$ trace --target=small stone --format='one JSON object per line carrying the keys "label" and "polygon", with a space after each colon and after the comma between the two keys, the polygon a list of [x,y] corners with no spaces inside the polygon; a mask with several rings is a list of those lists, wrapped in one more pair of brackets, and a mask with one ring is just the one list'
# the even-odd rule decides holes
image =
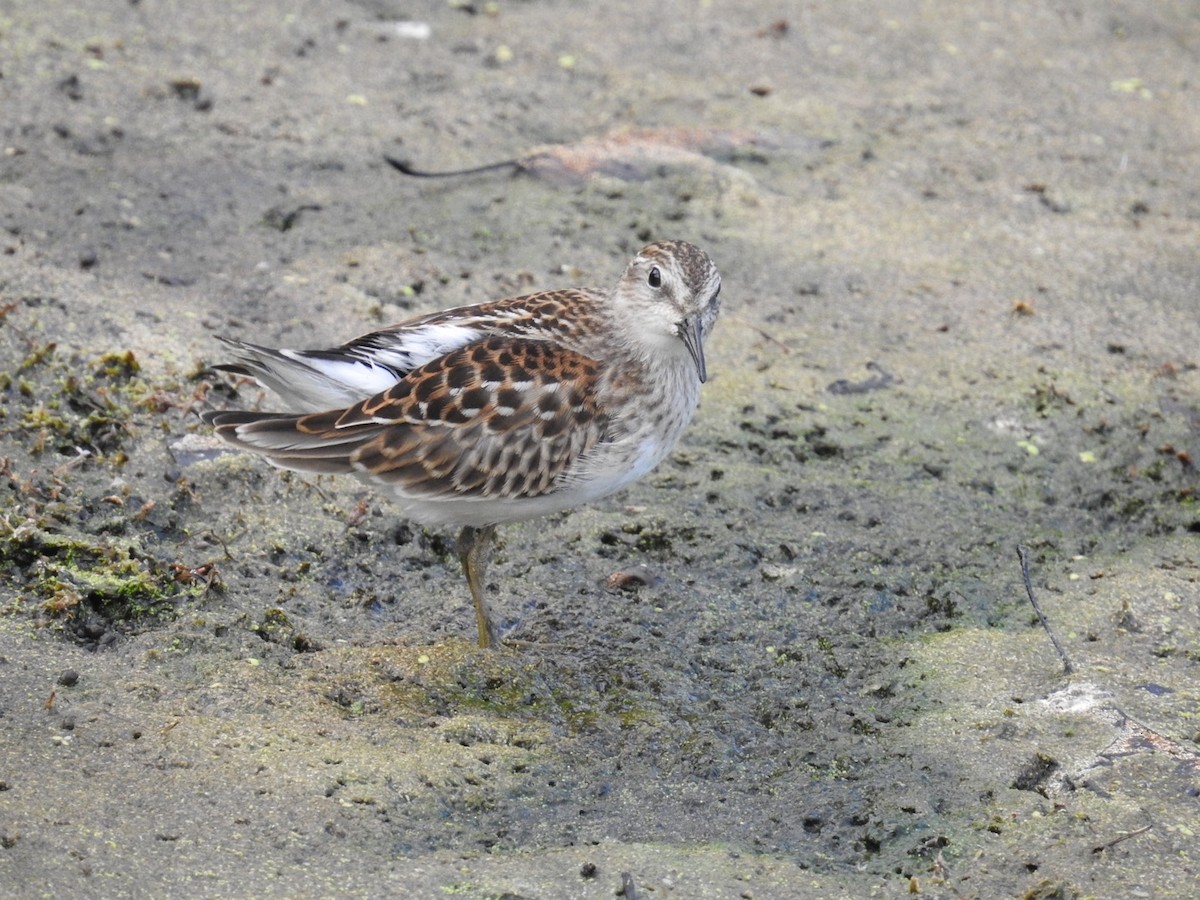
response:
{"label": "small stone", "polygon": [[606,580],[606,587],[610,590],[634,591],[643,586],[653,586],[662,583],[663,578],[647,567],[639,564],[619,570],[610,574]]}
{"label": "small stone", "polygon": [[200,96],[202,86],[200,81],[193,77],[180,77],[168,82],[171,91],[176,98],[182,101],[195,103]]}
{"label": "small stone", "polygon": [[770,582],[776,582],[789,579],[796,575],[799,567],[782,565],[771,563],[763,563],[760,569],[760,572],[763,579]]}

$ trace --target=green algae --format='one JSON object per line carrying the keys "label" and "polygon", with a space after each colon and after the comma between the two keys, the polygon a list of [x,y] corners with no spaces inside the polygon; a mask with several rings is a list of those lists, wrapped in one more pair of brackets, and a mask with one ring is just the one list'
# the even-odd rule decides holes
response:
{"label": "green algae", "polygon": [[10,584],[17,588],[6,609],[13,614],[32,607],[36,620],[58,621],[60,625],[80,622],[89,613],[120,626],[133,629],[174,613],[180,603],[203,594],[210,584],[194,577],[187,567],[155,558],[136,540],[110,538],[102,540],[47,531],[31,520],[17,526],[0,528],[0,567],[7,569]]}

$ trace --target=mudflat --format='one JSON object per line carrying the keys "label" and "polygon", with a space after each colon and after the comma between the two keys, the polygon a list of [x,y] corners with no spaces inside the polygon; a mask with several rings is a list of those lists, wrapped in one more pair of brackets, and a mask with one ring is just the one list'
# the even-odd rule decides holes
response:
{"label": "mudflat", "polygon": [[[914,893],[958,897],[1191,896],[1198,872],[1200,454],[1200,24],[1192,4],[827,3],[226,3],[144,0],[119,4],[11,3],[0,9],[0,877],[6,897],[73,896],[855,897]],[[724,314],[711,341],[701,411],[671,459],[632,489],[591,507],[504,529],[488,580],[508,647],[482,653],[450,533],[412,525],[355,480],[285,476],[249,456],[220,453],[197,412],[218,406],[270,407],[272,397],[207,368],[221,359],[216,333],[275,346],[326,347],[419,313],[552,287],[610,286],[642,243],[675,237],[703,246],[723,273]],[[1016,547],[1026,547],[1031,588],[1072,666],[1069,674],[1027,599]],[[385,156],[422,173],[512,164],[444,179],[403,174]]]}

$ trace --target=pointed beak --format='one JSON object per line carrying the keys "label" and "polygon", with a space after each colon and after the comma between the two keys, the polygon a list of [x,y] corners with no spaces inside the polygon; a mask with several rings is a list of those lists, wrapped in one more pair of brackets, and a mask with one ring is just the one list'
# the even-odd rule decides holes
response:
{"label": "pointed beak", "polygon": [[705,383],[707,379],[706,367],[704,353],[701,317],[697,315],[686,319],[680,324],[679,336],[689,352],[695,364],[700,382]]}

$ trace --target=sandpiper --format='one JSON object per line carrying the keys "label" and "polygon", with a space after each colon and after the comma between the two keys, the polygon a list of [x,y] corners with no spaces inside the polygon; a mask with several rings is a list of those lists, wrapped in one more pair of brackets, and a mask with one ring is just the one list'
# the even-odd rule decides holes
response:
{"label": "sandpiper", "polygon": [[480,647],[498,643],[485,598],[484,575],[496,526],[561,511],[609,495],[648,473],[673,449],[692,417],[707,373],[703,348],[719,314],[720,275],[707,254],[688,242],[663,240],[643,247],[612,290],[562,289],[461,307],[409,320],[328,350],[272,349],[221,337],[236,361],[215,368],[253,377],[284,400],[291,412],[209,411],[202,415],[229,444],[260,454],[277,467],[306,472],[351,474],[391,495],[403,515],[424,525],[461,527],[457,548],[475,606]]}

